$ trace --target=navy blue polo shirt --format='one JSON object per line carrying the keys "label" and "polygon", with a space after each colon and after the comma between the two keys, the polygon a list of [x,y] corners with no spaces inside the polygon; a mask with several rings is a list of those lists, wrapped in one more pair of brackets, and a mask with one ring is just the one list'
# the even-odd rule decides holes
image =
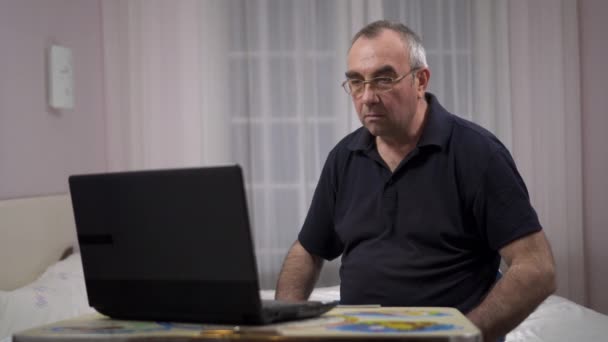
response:
{"label": "navy blue polo shirt", "polygon": [[421,137],[417,145],[392,173],[378,153],[374,137],[363,127],[346,136],[329,154],[313,197],[312,203],[298,239],[308,252],[330,260],[342,255],[341,272],[341,304],[380,304],[386,306],[453,306],[466,313],[478,305],[494,283],[500,259],[498,250],[512,241],[541,229],[537,216],[530,203],[526,188],[508,151],[493,134],[473,123],[447,112],[432,94],[427,93],[428,111]]}

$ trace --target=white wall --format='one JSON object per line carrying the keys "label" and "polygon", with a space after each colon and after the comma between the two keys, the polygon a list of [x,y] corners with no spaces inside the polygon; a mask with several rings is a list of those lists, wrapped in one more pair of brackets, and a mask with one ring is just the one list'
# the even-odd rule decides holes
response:
{"label": "white wall", "polygon": [[[0,199],[66,192],[68,174],[106,170],[105,155],[103,81],[100,4],[98,0],[70,0],[52,1],[30,0],[0,0]],[[71,48],[74,60],[75,90],[75,106],[73,110],[54,111],[47,108],[45,80],[45,52],[52,42]]]}
{"label": "white wall", "polygon": [[588,301],[589,307],[608,315],[608,275],[606,263],[608,262],[608,137],[608,93],[606,84],[608,80],[608,68],[607,64],[608,48],[608,22],[605,18],[608,14],[608,2],[604,0],[579,0],[580,47],[582,104],[583,170],[584,193],[583,197],[586,253],[587,267]]}

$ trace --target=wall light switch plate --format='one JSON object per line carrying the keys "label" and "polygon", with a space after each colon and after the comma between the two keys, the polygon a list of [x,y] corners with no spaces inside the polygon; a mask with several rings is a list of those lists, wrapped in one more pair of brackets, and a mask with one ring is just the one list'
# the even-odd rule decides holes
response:
{"label": "wall light switch plate", "polygon": [[71,49],[60,46],[54,45],[49,48],[48,57],[48,98],[50,107],[57,109],[72,109],[74,106],[74,90],[73,59]]}

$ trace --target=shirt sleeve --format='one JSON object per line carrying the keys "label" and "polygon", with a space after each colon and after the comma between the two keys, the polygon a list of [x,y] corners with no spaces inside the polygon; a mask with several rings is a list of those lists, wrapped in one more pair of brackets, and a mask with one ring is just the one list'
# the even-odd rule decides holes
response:
{"label": "shirt sleeve", "polygon": [[474,215],[481,233],[486,239],[491,249],[498,250],[516,239],[538,231],[542,229],[535,211],[531,204],[525,184],[518,171],[512,158],[506,149],[500,147],[489,160],[487,168],[482,177],[482,181],[474,201]]}
{"label": "shirt sleeve", "polygon": [[330,153],[324,166],[318,183],[306,218],[298,237],[300,244],[310,253],[321,257],[327,260],[333,260],[342,253],[344,246],[335,231],[334,224],[334,213],[337,187],[335,150]]}

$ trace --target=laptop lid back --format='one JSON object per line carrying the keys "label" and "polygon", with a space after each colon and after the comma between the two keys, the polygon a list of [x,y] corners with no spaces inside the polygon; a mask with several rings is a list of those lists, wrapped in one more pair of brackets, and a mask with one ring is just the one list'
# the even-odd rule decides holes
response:
{"label": "laptop lid back", "polygon": [[119,318],[212,322],[253,322],[259,319],[260,309],[259,289],[256,264],[251,236],[241,169],[237,166],[139,171],[71,176],[69,182],[89,301],[90,305],[108,316]]}

